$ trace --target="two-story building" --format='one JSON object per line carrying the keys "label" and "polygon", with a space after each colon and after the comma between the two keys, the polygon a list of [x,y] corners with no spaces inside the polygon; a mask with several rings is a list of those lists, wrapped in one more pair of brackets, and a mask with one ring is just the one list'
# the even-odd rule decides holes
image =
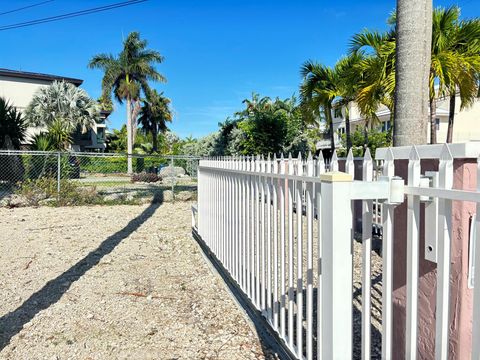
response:
{"label": "two-story building", "polygon": [[[80,79],[61,76],[46,74],[6,69],[0,68],[0,96],[5,98],[20,111],[24,111],[33,97],[36,91],[43,87],[47,87],[55,81],[65,81],[73,84],[78,87],[84,82]],[[77,133],[73,134],[73,139],[72,150],[77,151],[99,151],[101,152],[105,150],[105,134],[106,126],[105,122],[110,113],[107,111],[102,111],[100,115],[100,120],[91,128],[85,133]],[[43,130],[41,128],[29,127],[27,130],[27,137],[25,147],[30,143],[31,137]]]}
{"label": "two-story building", "polygon": [[[459,96],[457,96],[455,110],[453,137],[452,142],[459,143],[471,141],[480,141],[480,126],[476,126],[480,121],[480,99],[476,100],[473,105],[465,109],[461,110],[461,102]],[[440,143],[446,142],[448,124],[450,99],[448,98],[438,98],[436,101],[436,109],[435,114],[437,137],[437,142]],[[358,129],[363,130],[365,126],[365,119],[361,114],[356,104],[352,102],[349,106],[351,133]],[[333,116],[333,124],[335,143],[336,148],[341,147],[340,136],[345,133],[345,123],[344,110],[340,115],[338,111]],[[376,113],[379,120],[374,126],[383,131],[387,131],[392,127],[390,110],[386,106],[381,106]],[[330,140],[327,136],[317,143],[317,149],[330,149]],[[430,140],[430,126],[428,126],[428,135],[426,142]]]}

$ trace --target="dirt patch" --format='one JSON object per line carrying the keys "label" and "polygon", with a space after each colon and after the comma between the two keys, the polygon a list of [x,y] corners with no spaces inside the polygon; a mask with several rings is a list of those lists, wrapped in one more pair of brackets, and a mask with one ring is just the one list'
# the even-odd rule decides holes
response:
{"label": "dirt patch", "polygon": [[222,280],[211,272],[201,255],[198,245],[190,237],[190,203],[175,203],[134,206],[100,206],[61,208],[34,208],[0,209],[1,246],[0,303],[0,358],[11,359],[260,359],[271,357],[269,350],[262,347],[257,335],[226,291]]}

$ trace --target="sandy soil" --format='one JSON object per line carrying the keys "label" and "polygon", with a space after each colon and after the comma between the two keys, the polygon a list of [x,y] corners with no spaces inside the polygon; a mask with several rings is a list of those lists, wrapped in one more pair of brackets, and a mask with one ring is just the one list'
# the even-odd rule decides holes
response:
{"label": "sandy soil", "polygon": [[190,233],[190,203],[176,203],[159,205],[96,207],[0,209],[0,265],[0,359],[261,359],[270,357],[268,350],[263,348],[257,336],[226,291],[221,279],[210,271]]}

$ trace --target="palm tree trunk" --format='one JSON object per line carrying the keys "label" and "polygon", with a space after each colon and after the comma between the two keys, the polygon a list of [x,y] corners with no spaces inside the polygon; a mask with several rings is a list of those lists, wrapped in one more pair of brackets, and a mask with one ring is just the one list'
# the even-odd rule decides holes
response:
{"label": "palm tree trunk", "polygon": [[437,142],[437,138],[436,119],[435,115],[436,113],[436,103],[435,99],[431,97],[429,101],[430,113],[430,144],[436,144]]}
{"label": "palm tree trunk", "polygon": [[432,15],[432,0],[397,0],[396,25],[397,34],[396,55],[396,79],[395,102],[394,108],[395,112],[394,132],[393,137],[394,146],[400,146],[418,144],[425,144],[427,140],[428,108],[429,92],[429,81],[431,57]]}
{"label": "palm tree trunk", "polygon": [[348,152],[352,146],[351,138],[351,134],[350,123],[349,114],[348,103],[345,109],[345,128],[346,136],[347,154]]}
{"label": "palm tree trunk", "polygon": [[135,100],[134,105],[132,111],[132,133],[133,145],[135,142],[137,130],[137,118],[140,112],[141,108],[140,104],[140,100],[136,99],[138,100]]}
{"label": "palm tree trunk", "polygon": [[453,137],[453,129],[454,123],[455,109],[456,99],[456,95],[455,93],[452,95],[450,95],[449,115],[448,124],[447,137],[446,142],[448,143],[452,143]]}
{"label": "palm tree trunk", "polygon": [[128,175],[133,173],[132,158],[131,156],[133,148],[132,127],[132,118],[131,105],[131,101],[130,97],[127,97],[126,101],[127,105],[126,107],[127,115],[127,171]]}
{"label": "palm tree trunk", "polygon": [[366,122],[364,128],[364,153],[365,153],[368,147],[369,138],[368,135],[368,122]]}
{"label": "palm tree trunk", "polygon": [[327,122],[329,125],[329,129],[330,133],[329,133],[331,144],[331,149],[332,155],[335,150],[335,141],[333,125],[333,121],[331,111],[331,105],[329,102],[325,107],[325,113]]}
{"label": "palm tree trunk", "polygon": [[155,123],[152,129],[152,148],[153,152],[157,152],[158,144],[158,140],[157,135],[158,137],[157,127]]}

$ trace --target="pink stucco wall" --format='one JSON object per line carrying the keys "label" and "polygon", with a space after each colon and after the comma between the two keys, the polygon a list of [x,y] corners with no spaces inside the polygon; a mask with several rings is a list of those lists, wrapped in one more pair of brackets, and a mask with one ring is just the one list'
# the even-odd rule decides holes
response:
{"label": "pink stucco wall", "polygon": [[[450,283],[451,287],[450,310],[450,359],[468,359],[471,349],[471,326],[473,291],[467,288],[469,227],[471,217],[475,211],[474,203],[454,202],[452,206],[452,226],[451,269]],[[422,205],[420,224],[420,244],[418,316],[418,356],[422,359],[433,359],[435,346],[436,265],[424,259],[424,210]],[[393,295],[394,309],[393,319],[394,325],[393,331],[394,359],[404,359],[405,355],[406,256],[406,205],[405,203],[395,209],[394,240],[394,291]],[[476,186],[476,159],[455,159],[454,164],[454,189],[474,190]],[[396,160],[395,165],[395,173],[406,180],[408,162],[404,160]],[[422,160],[421,165],[422,175],[425,171],[438,170],[438,162],[434,160]]]}

